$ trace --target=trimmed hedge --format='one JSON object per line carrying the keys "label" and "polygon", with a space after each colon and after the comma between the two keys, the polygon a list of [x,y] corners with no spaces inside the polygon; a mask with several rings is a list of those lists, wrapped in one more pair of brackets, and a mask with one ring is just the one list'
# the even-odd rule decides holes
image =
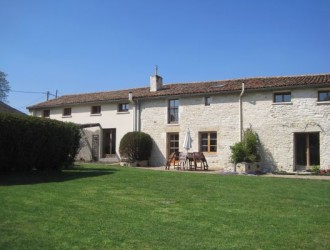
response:
{"label": "trimmed hedge", "polygon": [[127,132],[123,137],[120,142],[120,146],[119,149],[120,155],[124,158],[126,158],[131,162],[146,160],[148,160],[151,154],[152,146],[152,141],[151,136],[147,134],[142,132]]}
{"label": "trimmed hedge", "polygon": [[0,113],[0,170],[14,170],[16,171],[38,169],[36,170],[59,170],[72,164],[79,148],[80,135],[80,131],[78,126],[72,123],[68,123],[42,118],[10,114]]}

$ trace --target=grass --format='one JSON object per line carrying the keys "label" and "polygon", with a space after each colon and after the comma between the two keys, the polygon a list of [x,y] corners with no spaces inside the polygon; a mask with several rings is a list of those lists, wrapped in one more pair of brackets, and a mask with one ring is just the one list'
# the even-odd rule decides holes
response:
{"label": "grass", "polygon": [[329,226],[330,222],[330,181],[269,178],[245,176],[227,176],[174,172],[166,172],[100,165],[82,165],[66,171],[52,175],[34,173],[16,176],[0,175],[0,249],[328,249],[330,242]]}

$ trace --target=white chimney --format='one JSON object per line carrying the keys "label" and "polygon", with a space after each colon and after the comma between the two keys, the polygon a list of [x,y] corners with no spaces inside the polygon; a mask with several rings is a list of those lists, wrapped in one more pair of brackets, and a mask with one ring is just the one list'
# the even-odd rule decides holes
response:
{"label": "white chimney", "polygon": [[155,75],[151,76],[150,77],[150,92],[155,92],[161,89],[162,89],[163,84],[163,80],[161,76],[158,75],[158,68],[156,65]]}

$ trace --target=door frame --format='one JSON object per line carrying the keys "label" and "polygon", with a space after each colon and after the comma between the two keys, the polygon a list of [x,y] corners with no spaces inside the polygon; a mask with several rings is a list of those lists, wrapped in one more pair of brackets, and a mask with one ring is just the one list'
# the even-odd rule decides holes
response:
{"label": "door frame", "polygon": [[[105,158],[113,156],[111,155],[116,155],[117,150],[116,149],[116,128],[110,128],[108,129],[103,129],[102,132],[102,156]],[[109,133],[109,137],[111,138],[107,138],[107,133]]]}
{"label": "door frame", "polygon": [[[294,156],[293,161],[294,159],[294,169],[295,171],[302,170],[308,170],[314,165],[319,165],[320,163],[320,132],[296,132],[293,139],[294,141],[294,151],[293,149]],[[298,155],[297,150],[298,152],[299,146],[297,140],[298,140],[298,136],[304,136],[305,138],[305,146],[302,146],[304,147],[299,149],[305,151],[304,153],[306,158],[303,160],[307,163],[303,165],[299,164],[298,163]],[[315,161],[315,160],[316,159],[311,159],[311,154],[313,153],[311,149],[314,145],[316,148],[317,157],[316,162],[310,162],[313,160]],[[313,145],[311,141],[311,135],[315,135],[317,136],[317,140],[316,144]]]}
{"label": "door frame", "polygon": [[171,148],[171,138],[169,138],[173,135],[177,135],[178,137],[177,141],[178,145],[178,152],[180,148],[179,144],[180,146],[180,137],[179,132],[169,132],[168,134],[167,132],[166,139],[166,156],[167,160],[169,156],[170,156]]}

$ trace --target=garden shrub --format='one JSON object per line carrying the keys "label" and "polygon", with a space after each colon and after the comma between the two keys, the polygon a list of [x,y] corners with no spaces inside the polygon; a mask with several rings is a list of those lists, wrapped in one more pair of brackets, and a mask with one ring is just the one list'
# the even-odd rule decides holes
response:
{"label": "garden shrub", "polygon": [[315,175],[321,174],[320,173],[320,166],[316,165],[313,165],[311,169],[312,173]]}
{"label": "garden shrub", "polygon": [[245,160],[246,151],[244,146],[242,142],[237,142],[239,143],[236,143],[232,146],[230,148],[232,153],[231,156],[231,161],[236,164],[236,163],[240,162],[244,162]]}
{"label": "garden shrub", "polygon": [[242,142],[235,143],[234,145],[230,147],[231,151],[231,160],[235,165],[239,162],[249,162],[249,163],[258,161],[260,157],[259,158],[258,149],[258,143],[259,143],[257,134],[250,128],[246,130],[245,129],[243,136],[243,138]]}
{"label": "garden shrub", "polygon": [[121,140],[119,150],[121,157],[126,158],[127,158],[129,162],[133,162],[137,161],[148,160],[151,154],[152,146],[152,141],[151,136],[147,134],[142,132],[127,132]]}
{"label": "garden shrub", "polygon": [[79,148],[80,135],[80,131],[78,126],[72,123],[68,123],[42,118],[35,117],[0,113],[0,170],[30,170],[34,169],[41,170],[58,170],[72,164]]}

